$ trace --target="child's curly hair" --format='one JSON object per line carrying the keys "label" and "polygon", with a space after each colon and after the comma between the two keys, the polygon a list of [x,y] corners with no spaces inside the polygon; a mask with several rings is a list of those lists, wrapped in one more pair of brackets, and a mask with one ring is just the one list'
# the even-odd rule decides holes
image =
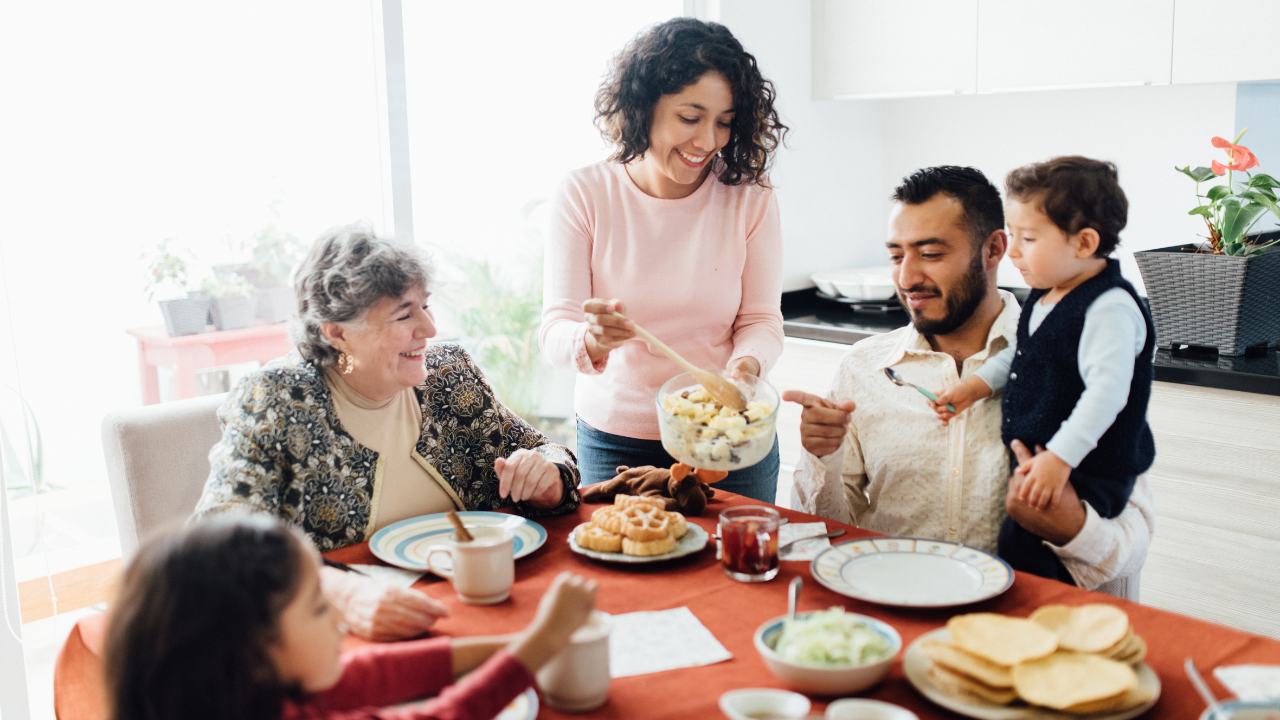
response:
{"label": "child's curly hair", "polygon": [[728,144],[718,154],[726,166],[719,178],[727,185],[749,183],[769,188],[767,174],[775,150],[782,144],[788,127],[782,124],[774,105],[776,93],[773,84],[762,76],[754,59],[724,25],[683,17],[662,22],[635,37],[611,62],[608,73],[595,98],[596,124],[607,141],[617,148],[609,160],[626,163],[642,156],[649,147],[653,110],[661,95],[677,93],[711,70],[724,75],[732,90],[735,112]]}
{"label": "child's curly hair", "polygon": [[1018,168],[1010,172],[1006,180],[1006,195],[1009,199],[1037,202],[1047,217],[1064,232],[1072,236],[1086,228],[1093,228],[1101,239],[1093,256],[1106,259],[1120,243],[1119,233],[1127,224],[1128,200],[1118,182],[1118,171],[1115,163],[1079,156],[1064,156]]}

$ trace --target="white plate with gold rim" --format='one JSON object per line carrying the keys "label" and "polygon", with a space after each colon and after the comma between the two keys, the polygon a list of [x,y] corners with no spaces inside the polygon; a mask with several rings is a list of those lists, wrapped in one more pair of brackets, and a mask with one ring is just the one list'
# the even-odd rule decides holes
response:
{"label": "white plate with gold rim", "polygon": [[950,634],[946,628],[940,628],[920,636],[908,646],[902,661],[903,669],[909,682],[922,694],[932,702],[962,715],[980,720],[1095,720],[1127,720],[1138,716],[1150,709],[1158,701],[1161,691],[1161,682],[1155,672],[1144,662],[1134,666],[1140,685],[1151,694],[1151,699],[1138,706],[1117,712],[1080,715],[1024,704],[1004,706],[966,702],[942,693],[933,683],[928,674],[931,662],[919,648],[922,643],[931,640],[950,643]]}
{"label": "white plate with gold rim", "polygon": [[1012,586],[1014,576],[1011,566],[993,554],[958,543],[911,537],[869,537],[841,542],[823,550],[811,563],[811,573],[816,580],[833,591],[857,599],[889,606],[930,608],[949,607],[974,603],[997,596]]}

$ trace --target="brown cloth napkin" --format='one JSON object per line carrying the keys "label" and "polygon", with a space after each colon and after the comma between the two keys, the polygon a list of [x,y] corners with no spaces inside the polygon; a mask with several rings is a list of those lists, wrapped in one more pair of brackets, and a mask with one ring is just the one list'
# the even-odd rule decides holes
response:
{"label": "brown cloth napkin", "polygon": [[636,495],[660,497],[664,500],[668,511],[676,511],[688,516],[698,516],[703,512],[709,499],[714,496],[714,490],[691,473],[679,481],[672,480],[671,469],[646,466],[633,468],[617,466],[618,475],[614,479],[580,488],[583,503],[611,503],[617,495]]}

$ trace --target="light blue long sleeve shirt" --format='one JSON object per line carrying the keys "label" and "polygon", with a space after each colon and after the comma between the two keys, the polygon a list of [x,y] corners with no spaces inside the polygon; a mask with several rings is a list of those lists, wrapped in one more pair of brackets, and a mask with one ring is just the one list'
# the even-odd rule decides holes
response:
{"label": "light blue long sleeve shirt", "polygon": [[[1146,342],[1146,323],[1133,297],[1122,288],[1113,288],[1098,296],[1087,309],[1078,349],[1077,361],[1085,389],[1071,414],[1048,443],[1047,448],[1074,468],[1090,453],[1127,403],[1134,370],[1134,358],[1140,354]],[[987,360],[975,374],[991,387],[994,394],[1005,387],[1016,350],[1016,344],[1012,344]],[[1028,334],[1033,334],[1056,306],[1037,303],[1032,307],[1028,325]]]}

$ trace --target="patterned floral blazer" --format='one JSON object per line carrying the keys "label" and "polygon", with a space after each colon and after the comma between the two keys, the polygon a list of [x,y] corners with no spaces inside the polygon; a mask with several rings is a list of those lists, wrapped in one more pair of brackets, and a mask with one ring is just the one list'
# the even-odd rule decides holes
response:
{"label": "patterned floral blazer", "polygon": [[[323,372],[294,352],[243,378],[218,411],[224,437],[210,452],[211,472],[194,516],[233,510],[269,512],[301,527],[322,552],[367,540],[371,533],[378,453],[361,445],[341,427]],[[522,448],[533,449],[560,466],[564,492],[560,505],[543,510],[518,502],[516,511],[529,516],[560,514],[576,509],[580,501],[576,458],[565,448],[555,444],[499,402],[470,356],[456,344],[431,344],[424,356],[428,377],[416,390],[425,423],[415,449],[451,488],[451,494],[466,510],[491,510],[512,505],[510,499],[501,499],[493,462]]]}

